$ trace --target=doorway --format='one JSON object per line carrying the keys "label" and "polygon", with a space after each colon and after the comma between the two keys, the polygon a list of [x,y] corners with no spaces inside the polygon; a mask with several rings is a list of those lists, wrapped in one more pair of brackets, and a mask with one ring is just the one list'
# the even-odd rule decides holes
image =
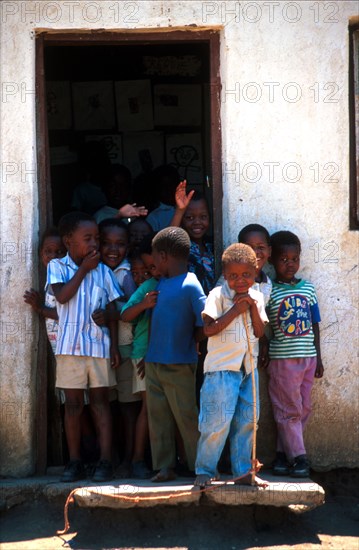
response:
{"label": "doorway", "polygon": [[[163,164],[170,164],[177,169],[182,179],[187,179],[189,189],[196,189],[206,196],[212,212],[211,237],[213,239],[217,270],[222,249],[222,202],[219,55],[219,34],[215,31],[174,31],[118,33],[108,32],[55,33],[40,32],[36,42],[38,171],[39,181],[40,234],[50,225],[56,224],[61,216],[69,211],[75,186],[79,183],[78,164],[79,152],[90,142],[100,142],[112,164],[123,164],[130,169],[133,181],[146,179],[146,173]],[[56,462],[61,452],[46,449],[49,432],[57,433],[52,425],[46,426],[46,419],[52,417],[45,408],[48,380],[40,366],[46,354],[46,336],[42,333],[39,357],[38,390],[45,400],[39,399],[37,439],[38,471],[43,471],[47,464]],[[43,459],[49,450],[49,460]]]}

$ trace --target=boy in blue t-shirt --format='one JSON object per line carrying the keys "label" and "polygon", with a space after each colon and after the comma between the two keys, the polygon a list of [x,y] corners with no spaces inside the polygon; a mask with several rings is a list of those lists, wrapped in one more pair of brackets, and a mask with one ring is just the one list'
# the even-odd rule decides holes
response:
{"label": "boy in blue t-shirt", "polygon": [[157,303],[153,309],[148,350],[145,358],[146,364],[146,384],[149,424],[153,466],[158,472],[152,480],[156,482],[168,481],[175,478],[174,468],[176,460],[175,433],[176,423],[183,440],[189,469],[194,470],[198,432],[198,415],[195,392],[195,376],[197,360],[196,342],[203,337],[203,322],[201,316],[206,297],[196,275],[187,271],[190,242],[189,236],[183,229],[176,227],[168,227],[159,232],[152,241],[152,257],[157,270],[162,276],[157,287]]}

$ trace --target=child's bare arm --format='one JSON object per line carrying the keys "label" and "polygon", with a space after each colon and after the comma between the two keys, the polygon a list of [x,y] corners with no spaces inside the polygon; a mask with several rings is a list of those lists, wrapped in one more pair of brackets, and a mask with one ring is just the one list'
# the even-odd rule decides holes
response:
{"label": "child's bare arm", "polygon": [[190,191],[187,196],[186,191],[186,185],[187,183],[185,179],[184,181],[180,182],[176,189],[175,198],[176,204],[176,208],[175,213],[171,221],[170,226],[177,226],[177,227],[181,226],[182,219],[185,212],[191,200],[195,190]]}
{"label": "child's bare arm", "polygon": [[145,296],[141,302],[130,307],[121,313],[121,320],[128,322],[132,321],[138,317],[141,313],[147,309],[152,309],[156,304],[158,295],[158,291],[149,291]]}
{"label": "child's bare arm", "polygon": [[250,312],[254,334],[256,338],[262,338],[264,335],[264,329],[265,325],[263,321],[260,316],[258,308],[256,303],[255,300],[251,299],[253,303],[250,306]]}
{"label": "child's bare arm", "polygon": [[55,297],[58,302],[62,304],[66,303],[75,295],[78,290],[82,281],[85,277],[89,271],[96,268],[100,260],[100,255],[98,251],[93,251],[86,256],[83,260],[75,274],[67,283],[58,283],[52,284],[52,289],[54,293]]}
{"label": "child's bare arm", "polygon": [[[110,335],[110,339],[111,343],[110,346],[111,368],[119,368],[121,361],[121,359],[118,347],[118,322],[114,320],[109,320],[108,324]],[[110,302],[107,306],[107,311],[112,312],[116,312],[116,307],[115,302]]]}
{"label": "child's bare arm", "polygon": [[317,364],[316,368],[315,375],[316,378],[320,378],[323,376],[324,372],[324,367],[322,363],[321,353],[320,342],[320,334],[319,323],[315,323],[313,324],[314,344],[316,349],[317,355]]}
{"label": "child's bare arm", "polygon": [[31,288],[30,291],[25,291],[24,295],[24,299],[25,303],[29,304],[36,312],[44,317],[52,319],[58,321],[58,316],[56,308],[51,308],[44,305],[43,300],[39,292]]}
{"label": "child's bare arm", "polygon": [[203,314],[203,320],[204,324],[203,329],[204,334],[207,338],[215,335],[223,331],[241,312],[238,311],[238,307],[236,303],[235,303],[230,310],[216,320],[205,314]]}

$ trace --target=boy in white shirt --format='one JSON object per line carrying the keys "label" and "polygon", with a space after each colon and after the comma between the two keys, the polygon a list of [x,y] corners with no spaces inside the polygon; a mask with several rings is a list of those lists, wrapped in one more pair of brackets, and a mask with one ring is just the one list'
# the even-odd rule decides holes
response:
{"label": "boy in white shirt", "polygon": [[[265,312],[263,297],[261,293],[251,288],[255,281],[257,260],[255,252],[246,244],[233,244],[225,250],[222,256],[222,265],[225,282],[222,286],[214,288],[209,294],[202,316],[204,323],[204,333],[208,338],[208,352],[204,365],[204,381],[201,391],[199,425],[200,437],[197,449],[195,486],[204,486],[217,477],[217,465],[228,435],[230,440],[230,451],[233,477],[241,484],[251,484],[251,457],[253,434],[253,398],[249,349],[243,317],[247,319],[253,356],[253,363],[256,368],[258,352],[258,340],[264,333],[264,325],[268,320]],[[258,393],[258,375],[255,367],[254,375]],[[256,419],[260,410],[257,404]]]}

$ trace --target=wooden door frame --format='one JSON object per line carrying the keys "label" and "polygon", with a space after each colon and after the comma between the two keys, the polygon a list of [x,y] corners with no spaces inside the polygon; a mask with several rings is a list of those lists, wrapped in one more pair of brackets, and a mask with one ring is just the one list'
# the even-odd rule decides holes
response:
{"label": "wooden door frame", "polygon": [[[209,44],[210,67],[210,158],[213,205],[213,226],[214,248],[217,276],[219,273],[221,256],[223,248],[222,219],[222,199],[223,195],[222,178],[221,113],[220,46],[220,36],[218,30],[208,28],[204,30],[194,29],[171,29],[118,31],[104,30],[93,31],[65,30],[41,30],[36,33],[36,103],[37,159],[39,210],[39,228],[40,234],[52,224],[52,206],[48,134],[47,123],[44,55],[44,49],[46,45],[56,46],[125,45],[134,44],[138,45],[155,44],[161,45],[165,42],[179,43],[204,42]],[[46,406],[47,377],[44,368],[47,354],[40,350],[48,349],[42,333],[39,347],[37,376],[38,402],[36,435],[37,445],[36,454],[37,472],[41,473],[45,472],[47,459],[46,447],[47,443]]]}

